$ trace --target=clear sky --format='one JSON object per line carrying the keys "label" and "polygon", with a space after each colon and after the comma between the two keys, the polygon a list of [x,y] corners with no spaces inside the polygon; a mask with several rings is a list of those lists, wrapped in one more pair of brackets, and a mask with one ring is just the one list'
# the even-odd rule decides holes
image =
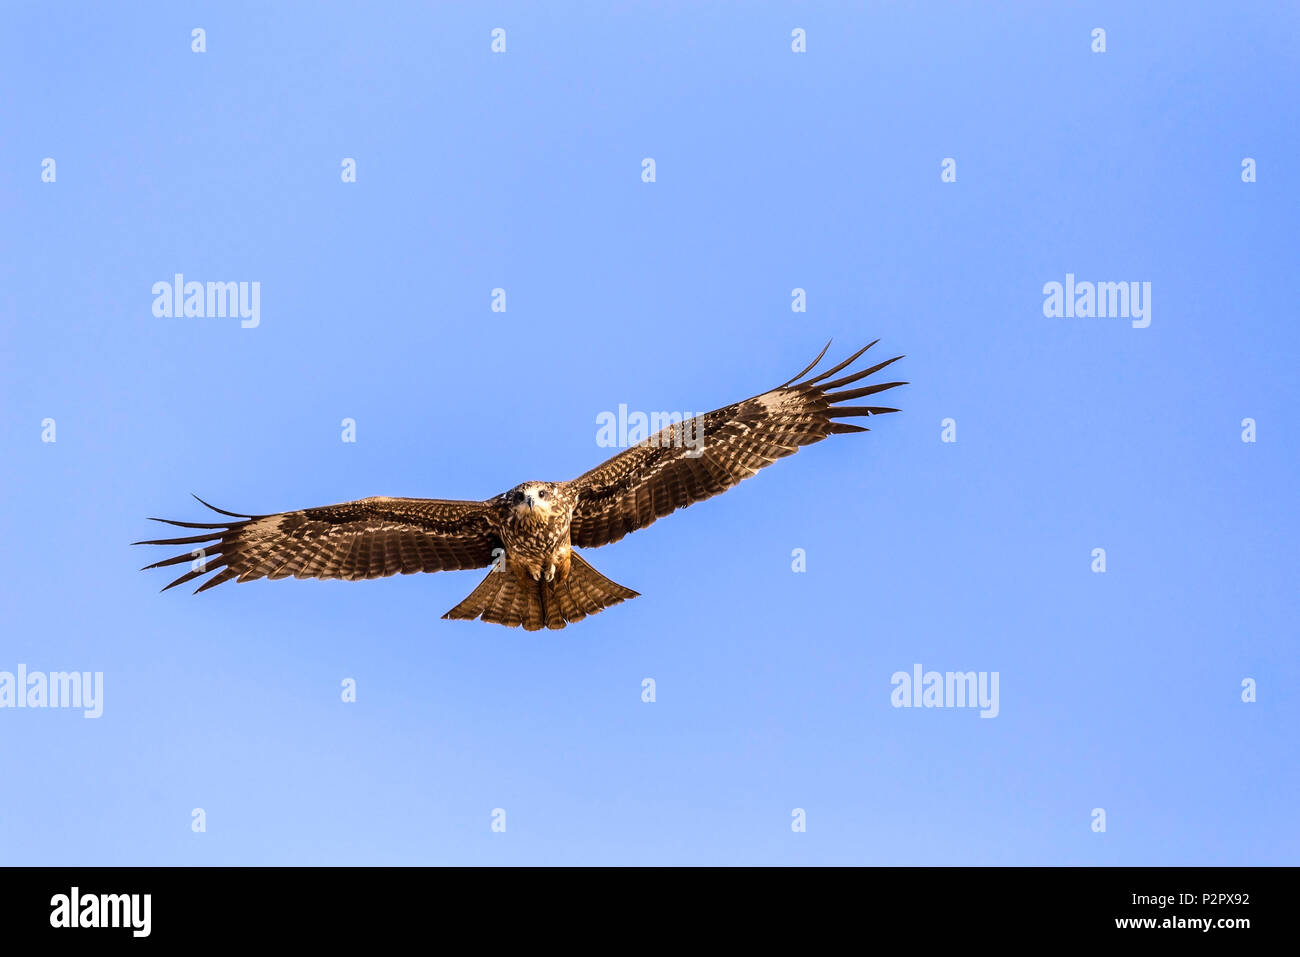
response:
{"label": "clear sky", "polygon": [[[15,4],[0,13],[0,302],[4,413],[0,672],[103,672],[102,716],[71,709],[0,709],[0,862],[26,864],[1300,864],[1297,617],[1297,26],[1296,4],[638,4],[604,12],[595,4]],[[169,570],[137,571],[167,553],[126,544],[161,532],[146,516],[207,520],[191,492],[233,511],[269,513],[380,494],[483,499],[526,479],[567,480],[612,454],[595,441],[603,410],[709,410],[783,382],[833,337],[836,360],[872,338],[911,384],[888,395],[904,411],[786,458],[738,488],[587,556],[600,571],[644,595],[556,634],[440,620],[483,576],[466,571],[359,583],[278,581],[159,593]],[[999,709],[893,707],[894,674],[930,670],[998,674]],[[258,282],[259,321],[154,315],[155,283]],[[1045,316],[1046,284],[1137,282],[1149,318]]]}

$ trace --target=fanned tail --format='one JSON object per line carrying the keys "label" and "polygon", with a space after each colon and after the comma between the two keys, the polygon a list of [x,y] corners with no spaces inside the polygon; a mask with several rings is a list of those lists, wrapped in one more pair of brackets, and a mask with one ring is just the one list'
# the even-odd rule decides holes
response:
{"label": "fanned tail", "polygon": [[574,551],[569,577],[565,580],[521,582],[503,562],[493,567],[481,583],[459,604],[441,617],[445,619],[480,620],[510,627],[522,626],[525,630],[534,631],[544,627],[557,630],[640,594],[604,577]]}

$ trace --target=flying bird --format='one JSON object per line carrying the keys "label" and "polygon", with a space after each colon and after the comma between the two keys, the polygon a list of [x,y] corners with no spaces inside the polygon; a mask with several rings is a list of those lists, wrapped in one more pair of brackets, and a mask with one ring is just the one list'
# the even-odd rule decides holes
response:
{"label": "flying bird", "polygon": [[197,547],[192,551],[148,565],[148,569],[191,561],[193,567],[162,590],[215,571],[194,593],[234,580],[305,578],[358,580],[422,572],[492,567],[480,585],[442,618],[484,621],[528,630],[559,629],[639,594],[599,574],[575,549],[608,545],[674,511],[725,491],[774,461],[833,434],[869,431],[845,420],[895,412],[894,408],[842,404],[906,384],[893,381],[842,389],[885,368],[902,356],[831,379],[862,356],[878,339],[830,369],[805,380],[825,356],[829,343],[809,366],[776,389],[669,426],[568,482],[528,481],[485,501],[376,497],[322,507],[265,515],[242,515],[201,503],[234,521],[204,523],[151,519],[204,532],[192,536],[132,543]]}

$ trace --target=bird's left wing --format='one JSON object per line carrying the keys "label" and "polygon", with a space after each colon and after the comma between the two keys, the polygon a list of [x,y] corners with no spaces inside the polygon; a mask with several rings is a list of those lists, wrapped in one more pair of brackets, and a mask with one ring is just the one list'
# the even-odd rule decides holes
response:
{"label": "bird's left wing", "polygon": [[233,579],[242,582],[268,577],[274,580],[287,577],[356,580],[419,572],[480,568],[491,564],[501,543],[489,502],[376,497],[346,503],[269,515],[242,515],[207,506],[234,521],[214,523],[195,523],[156,519],[176,526],[207,530],[195,536],[139,542],[133,544],[192,546],[192,550],[145,567],[150,568],[191,562],[191,569],[165,587],[163,591],[212,571],[217,573],[197,588],[196,593]]}
{"label": "bird's left wing", "polygon": [[611,543],[667,514],[728,489],[761,468],[831,434],[867,431],[865,427],[839,420],[895,412],[893,408],[874,406],[845,406],[838,403],[867,396],[907,383],[885,382],[831,392],[881,370],[903,356],[824,382],[859,358],[874,342],[815,378],[795,382],[821,362],[826,349],[809,366],[781,386],[738,403],[669,426],[569,483],[579,494],[569,529],[573,546],[595,547]]}

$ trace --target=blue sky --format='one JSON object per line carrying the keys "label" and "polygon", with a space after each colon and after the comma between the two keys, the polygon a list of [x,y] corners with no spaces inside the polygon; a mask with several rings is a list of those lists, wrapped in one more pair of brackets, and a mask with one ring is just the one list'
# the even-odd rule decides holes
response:
{"label": "blue sky", "polygon": [[[0,709],[0,862],[24,864],[1296,864],[1298,855],[1296,510],[1297,10],[1294,5],[1077,4],[639,4],[602,12],[593,5],[68,4],[8,3],[0,33],[0,256],[4,413],[0,670],[103,672],[103,716],[53,709]],[[903,412],[803,451],[735,489],[586,557],[644,596],[556,634],[440,620],[482,577],[472,571],[359,583],[281,581],[161,594],[147,515],[206,520],[191,491],[234,511],[275,512],[380,494],[483,499],[526,479],[570,479],[602,460],[595,417],[608,409],[706,411],[782,383],[832,338],[834,359],[877,337],[910,385],[889,395]],[[891,675],[917,666],[999,674],[999,712],[891,706]],[[180,273],[193,280],[259,282],[261,322],[154,316],[152,285]],[[1151,322],[1044,316],[1044,284],[1076,280],[1150,283]]]}

